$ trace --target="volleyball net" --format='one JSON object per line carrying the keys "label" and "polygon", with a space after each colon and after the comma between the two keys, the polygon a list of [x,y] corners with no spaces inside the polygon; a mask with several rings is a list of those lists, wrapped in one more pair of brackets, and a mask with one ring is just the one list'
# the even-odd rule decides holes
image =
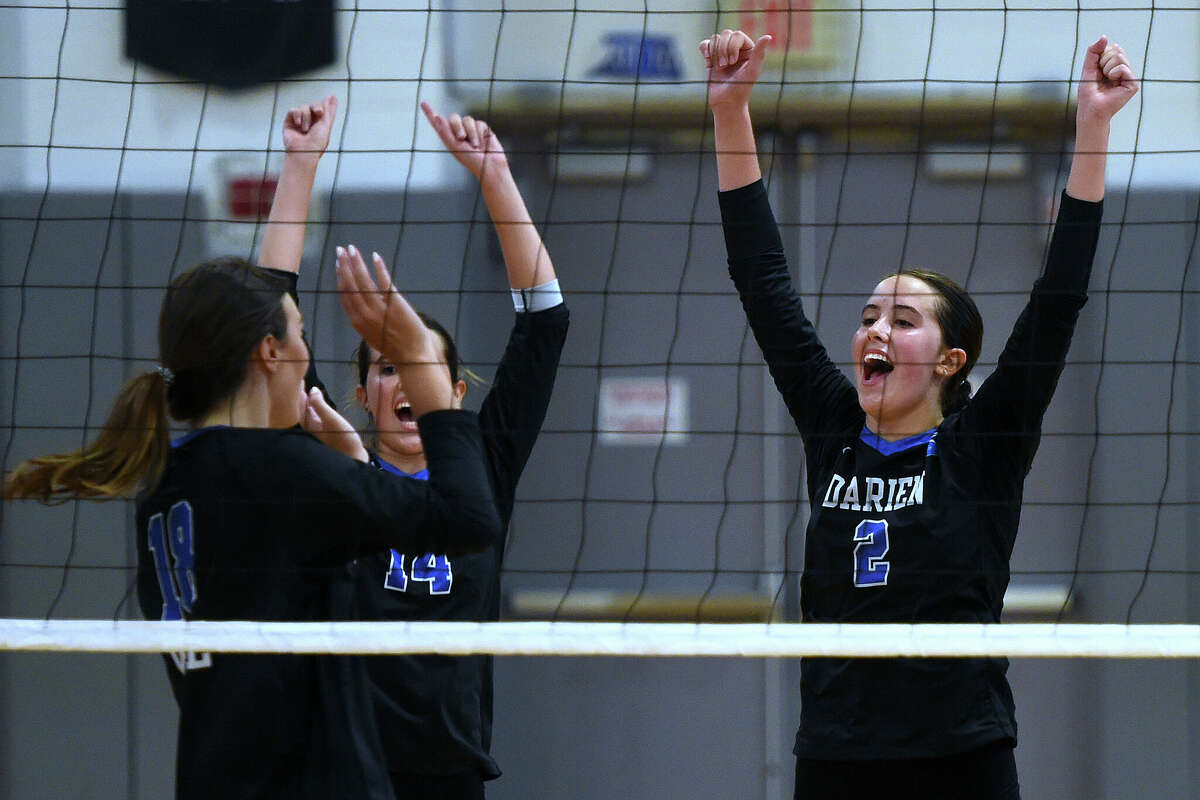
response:
{"label": "volleyball net", "polygon": [[[967,652],[1020,653],[1008,632],[955,627],[936,635],[914,625],[863,636],[841,625],[795,635],[807,508],[800,443],[768,377],[726,280],[699,38],[727,26],[776,36],[753,106],[766,178],[804,300],[831,352],[840,360],[865,289],[886,272],[916,264],[955,276],[977,297],[989,329],[974,385],[986,376],[1043,260],[1052,206],[1069,164],[1073,89],[1084,48],[1101,32],[1123,43],[1142,79],[1142,92],[1114,123],[1107,207],[1091,295],[1030,476],[1006,609],[1012,622],[1053,621],[1058,628],[1011,626],[1039,643],[1029,655],[1081,654],[1082,641],[1095,641],[1095,655],[1175,655],[1155,629],[1076,631],[1074,623],[1191,624],[1200,618],[1200,550],[1192,540],[1200,371],[1186,331],[1196,314],[1199,155],[1195,4],[1147,5],[694,2],[598,3],[533,0],[522,3],[339,3],[332,10],[330,62],[252,88],[231,89],[124,56],[125,9],[109,3],[15,3],[0,8],[0,20],[22,40],[2,78],[17,109],[0,146],[6,177],[0,191],[4,467],[90,438],[124,377],[153,363],[156,307],[169,277],[209,254],[251,255],[259,242],[281,156],[280,119],[290,106],[336,92],[343,108],[318,176],[300,290],[315,358],[338,399],[353,394],[346,358],[354,342],[332,292],[331,247],[347,241],[385,253],[409,299],[449,324],[471,369],[488,377],[510,322],[502,268],[478,190],[424,126],[417,100],[488,119],[502,139],[575,315],[549,417],[519,491],[504,567],[506,623],[463,626],[471,651],[500,653],[520,635],[603,642],[605,648],[668,636],[656,624],[680,621],[679,639],[732,654],[817,654],[843,640],[876,656],[875,640],[911,656],[956,639]],[[0,547],[5,649],[62,649],[71,635],[84,650],[102,630],[133,652],[213,629],[197,624],[178,634],[132,621],[132,506],[70,503],[51,510],[20,502],[5,507]],[[369,647],[362,628],[230,628],[231,640],[300,648]],[[430,647],[425,623],[377,629],[391,647]],[[1193,630],[1168,627],[1186,643]]]}

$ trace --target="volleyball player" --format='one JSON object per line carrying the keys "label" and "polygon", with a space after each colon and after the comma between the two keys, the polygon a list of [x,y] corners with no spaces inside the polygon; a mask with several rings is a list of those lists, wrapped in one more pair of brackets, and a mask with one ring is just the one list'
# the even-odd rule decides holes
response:
{"label": "volleyball player", "polygon": [[[455,114],[443,118],[426,102],[422,110],[447,149],[477,180],[500,242],[516,314],[507,344],[479,413],[488,474],[504,530],[511,518],[517,485],[546,415],[569,320],[552,263],[515,183],[500,141],[484,121]],[[500,769],[490,754],[493,696],[493,661],[490,655],[464,656],[406,655],[368,660],[378,724],[397,797],[483,798],[485,781],[499,777]],[[435,549],[401,548],[360,559],[355,566],[357,593],[364,616],[377,619],[495,621],[500,613],[500,570],[505,544],[503,536],[483,551],[455,557]],[[357,350],[358,398],[373,422],[373,462],[390,473],[427,478],[427,451],[412,418],[407,379],[397,373],[392,359],[363,341]],[[457,402],[461,403],[467,387],[460,375],[457,351],[446,329],[429,321],[442,339]]]}
{"label": "volleyball player", "polygon": [[[766,41],[727,30],[700,43],[709,71],[709,102],[714,118],[721,208],[731,276],[768,366],[804,441],[812,515],[807,526],[802,605],[805,622],[999,622],[1025,479],[1037,446],[1041,422],[1061,372],[1079,311],[1084,304],[1099,230],[1110,119],[1139,89],[1122,48],[1102,37],[1087,49],[1078,94],[1075,152],[1043,273],[991,375],[971,397],[967,376],[980,352],[983,322],[970,296],[946,277],[928,271],[906,271],[881,280],[867,301],[851,345],[854,380],[848,380],[829,357],[791,284],[782,245],[761,179],[749,109],[749,94],[761,71]],[[1006,659],[819,659],[803,660],[795,790],[796,798],[873,798],[897,795],[927,798],[1018,798],[1019,792],[1013,750],[1017,733]]]}
{"label": "volleyball player", "polygon": [[[420,107],[445,146],[478,181],[501,246],[516,314],[504,353],[479,413],[488,473],[504,531],[512,514],[517,483],[532,450],[546,414],[569,321],[553,265],[514,181],[501,143],[485,122],[456,114],[442,117],[426,102]],[[485,782],[501,775],[489,752],[492,726],[492,657],[486,656],[407,655],[368,659],[378,724],[396,797],[483,798]],[[455,555],[435,549],[397,548],[359,559],[351,566],[355,598],[341,605],[368,619],[493,621],[499,619],[502,538],[478,553]],[[285,158],[259,262],[295,273],[300,267],[304,228],[317,162],[328,141],[337,100],[330,99],[291,110],[284,121]],[[393,360],[364,338],[356,350],[357,399],[370,417],[371,462],[383,473],[418,480],[429,479],[427,455],[407,392],[408,384]],[[440,340],[439,358],[448,370],[441,375],[459,408],[467,390],[456,346],[445,328],[425,315],[421,317]]]}
{"label": "volleyball player", "polygon": [[[171,281],[159,317],[160,369],[142,374],[124,386],[98,439],[76,453],[31,459],[7,478],[4,496],[52,499],[121,497],[142,489],[137,506],[138,594],[145,615],[166,620],[330,620],[333,578],[349,559],[391,547],[458,552],[493,546],[501,531],[484,466],[476,415],[456,409],[434,338],[377,265],[378,287],[355,249],[339,249],[337,277],[343,306],[358,331],[398,366],[426,446],[429,482],[398,481],[366,463],[365,449],[324,407],[322,432],[337,449],[357,453],[359,461],[337,452],[295,426],[318,393],[306,394],[302,381],[309,362],[300,313],[284,279],[238,259],[219,259],[199,265]],[[178,652],[165,660],[180,711],[176,784],[177,798],[391,798],[392,792],[371,715],[365,673],[342,669],[349,662],[314,656]],[[191,430],[169,443],[168,414]]]}

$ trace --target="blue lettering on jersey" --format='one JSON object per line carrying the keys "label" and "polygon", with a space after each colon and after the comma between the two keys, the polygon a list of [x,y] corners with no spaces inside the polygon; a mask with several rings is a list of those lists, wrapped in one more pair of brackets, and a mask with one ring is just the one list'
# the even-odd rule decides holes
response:
{"label": "blue lettering on jersey", "polygon": [[183,620],[183,612],[191,612],[198,597],[198,588],[195,576],[193,529],[193,511],[189,503],[185,500],[174,504],[167,514],[165,527],[163,513],[152,515],[148,524],[148,545],[154,559],[160,591],[163,601],[162,620]]}
{"label": "blue lettering on jersey", "polygon": [[[191,614],[198,599],[199,591],[196,575],[194,537],[194,513],[189,501],[183,500],[172,505],[165,517],[161,512],[152,516],[148,522],[148,546],[153,558],[163,605],[161,619],[167,621],[179,621],[184,619],[184,612]],[[204,652],[174,652],[169,655],[176,667],[182,672],[210,667],[212,663],[211,654]]]}
{"label": "blue lettering on jersey", "polygon": [[[452,565],[447,556],[443,554],[426,553],[411,560],[410,568],[412,581],[426,582],[429,586],[429,594],[434,595],[450,594],[453,581]],[[405,555],[392,549],[390,563],[383,587],[393,591],[408,592],[410,577],[405,572]]]}
{"label": "blue lettering on jersey", "polygon": [[[425,582],[429,584],[429,595],[450,595],[453,579],[451,563],[447,556],[443,554],[426,553],[413,559],[411,563],[411,580]],[[394,591],[407,592],[410,578],[405,572],[405,555],[393,549],[383,588]],[[377,457],[377,464],[383,470],[402,477],[418,480],[428,480],[428,469],[422,470],[415,473],[408,473]]]}
{"label": "blue lettering on jersey", "polygon": [[883,560],[889,549],[887,520],[863,520],[855,530],[853,540],[857,543],[854,552],[854,571],[853,582],[855,587],[866,588],[886,585],[891,563]]}
{"label": "blue lettering on jersey", "polygon": [[419,581],[428,582],[430,595],[441,595],[450,593],[453,580],[453,576],[450,562],[447,556],[428,553],[413,559],[411,570],[413,581]]}
{"label": "blue lettering on jersey", "polygon": [[198,588],[196,583],[193,533],[193,509],[185,499],[173,505],[168,512],[167,521],[168,544],[175,564],[174,571],[180,604],[185,612],[192,613],[198,594]]}
{"label": "blue lettering on jersey", "polygon": [[154,560],[160,592],[163,601],[161,619],[167,621],[181,620],[183,616],[179,598],[170,566],[165,534],[163,514],[159,513],[151,517],[148,524],[148,546]]}
{"label": "blue lettering on jersey", "polygon": [[385,579],[384,588],[395,591],[405,592],[407,589],[408,580],[404,570],[404,555],[394,550],[390,550],[391,558]]}

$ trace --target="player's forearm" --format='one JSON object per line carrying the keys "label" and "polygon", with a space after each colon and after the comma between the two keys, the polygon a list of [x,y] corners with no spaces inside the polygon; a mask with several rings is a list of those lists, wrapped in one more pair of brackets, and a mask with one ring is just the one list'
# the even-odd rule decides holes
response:
{"label": "player's forearm", "polygon": [[427,359],[419,362],[393,362],[396,366],[397,371],[406,396],[411,406],[413,417],[419,419],[426,414],[434,411],[450,409],[453,405],[453,386],[448,379],[447,367],[444,362],[437,362]]}
{"label": "player's forearm", "polygon": [[508,168],[484,171],[480,178],[482,193],[495,227],[505,262],[510,286],[515,289],[526,289],[551,281],[556,277],[551,259],[538,231],[532,220],[514,179]]}
{"label": "player's forearm", "polygon": [[300,269],[308,213],[318,160],[310,155],[289,153],[285,157],[265,231],[258,261],[260,265],[298,273]]}
{"label": "player's forearm", "polygon": [[718,173],[719,191],[727,191],[748,185],[762,178],[756,148],[756,144],[748,105],[737,104],[732,106],[718,106],[713,109],[715,141]]}
{"label": "player's forearm", "polygon": [[1097,202],[1103,199],[1105,192],[1105,173],[1110,127],[1109,120],[1077,119],[1075,144],[1071,167],[1066,188],[1067,193],[1078,200]]}

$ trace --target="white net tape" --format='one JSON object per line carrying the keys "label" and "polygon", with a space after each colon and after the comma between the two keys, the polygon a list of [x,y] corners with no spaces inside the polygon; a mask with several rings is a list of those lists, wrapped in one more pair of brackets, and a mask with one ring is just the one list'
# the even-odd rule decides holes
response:
{"label": "white net tape", "polygon": [[386,654],[412,653],[587,656],[892,657],[989,656],[1131,658],[1200,658],[1200,625],[1034,624],[784,624],[519,622],[474,623],[402,622],[275,623],[233,621],[189,622],[0,619],[0,650],[106,652],[240,652]]}

